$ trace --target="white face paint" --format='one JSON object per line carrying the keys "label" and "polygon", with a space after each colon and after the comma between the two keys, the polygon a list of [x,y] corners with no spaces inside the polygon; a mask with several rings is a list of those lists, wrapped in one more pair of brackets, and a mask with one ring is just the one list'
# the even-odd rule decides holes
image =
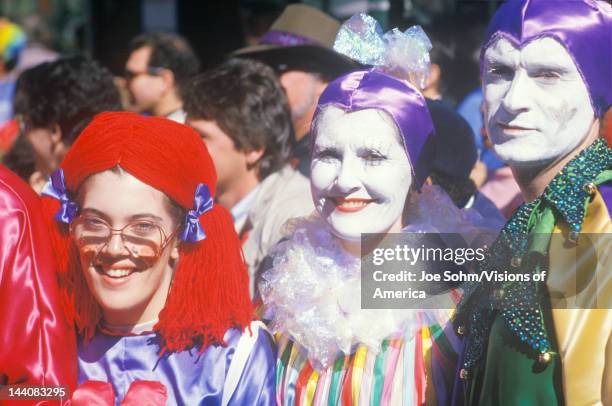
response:
{"label": "white face paint", "polygon": [[311,186],[314,203],[319,214],[329,225],[335,235],[344,240],[358,240],[362,233],[383,233],[401,229],[401,218],[404,206],[412,180],[412,170],[397,129],[391,118],[381,111],[371,109],[350,113],[346,113],[336,107],[329,107],[319,117],[311,167]]}
{"label": "white face paint", "polygon": [[565,48],[554,39],[546,37],[533,41],[520,50],[506,39],[500,38],[487,49],[484,56],[485,68],[483,81],[487,128],[496,153],[501,159],[512,166],[521,167],[533,167],[544,166],[571,153],[587,136],[595,117],[587,89],[571,57]]}

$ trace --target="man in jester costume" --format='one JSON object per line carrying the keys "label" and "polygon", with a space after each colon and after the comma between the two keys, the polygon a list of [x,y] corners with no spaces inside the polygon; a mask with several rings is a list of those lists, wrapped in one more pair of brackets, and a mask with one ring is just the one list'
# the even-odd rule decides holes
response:
{"label": "man in jester costume", "polygon": [[612,230],[612,151],[604,139],[599,138],[601,120],[612,103],[612,8],[608,2],[592,0],[559,1],[541,0],[509,0],[499,10],[490,24],[481,55],[486,124],[497,155],[511,167],[526,203],[517,209],[479,267],[479,273],[494,270],[526,274],[547,273],[543,282],[500,282],[475,284],[468,289],[459,307],[455,324],[458,333],[464,335],[466,347],[458,374],[463,382],[464,400],[471,405],[612,405],[612,312],[610,302],[612,287],[609,234]]}

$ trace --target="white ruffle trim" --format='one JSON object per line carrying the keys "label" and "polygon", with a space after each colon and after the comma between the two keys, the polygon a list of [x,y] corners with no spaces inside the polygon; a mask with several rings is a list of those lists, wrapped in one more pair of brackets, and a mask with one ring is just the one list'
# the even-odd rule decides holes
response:
{"label": "white ruffle trim", "polygon": [[[384,338],[397,334],[409,340],[423,325],[447,323],[453,310],[437,310],[391,309],[379,310],[361,309],[361,295],[360,260],[344,250],[325,222],[316,215],[289,220],[285,227],[288,238],[277,245],[273,253],[273,266],[263,273],[260,289],[266,309],[266,314],[272,317],[271,330],[288,335],[306,350],[312,365],[319,370],[331,365],[339,353],[350,354],[357,344],[363,344],[370,350],[377,353]],[[450,199],[436,187],[425,187],[411,205],[414,209],[411,215],[414,220],[405,230],[411,232],[459,232],[465,235],[475,230],[468,215],[455,207]]]}

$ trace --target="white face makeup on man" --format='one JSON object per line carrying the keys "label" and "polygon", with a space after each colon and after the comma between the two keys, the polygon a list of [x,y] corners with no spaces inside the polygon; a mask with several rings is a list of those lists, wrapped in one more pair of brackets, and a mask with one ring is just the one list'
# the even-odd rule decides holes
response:
{"label": "white face makeup on man", "polygon": [[395,124],[384,112],[372,109],[347,113],[335,107],[328,107],[319,117],[311,167],[311,186],[314,203],[319,214],[329,225],[333,233],[341,239],[354,241],[359,239],[362,233],[376,233],[397,232],[401,230],[402,212],[412,181],[412,173],[411,166]]}
{"label": "white face makeup on man", "polygon": [[569,53],[560,43],[552,38],[545,37],[536,40],[519,49],[505,38],[500,38],[485,50],[484,61],[485,65],[483,79],[486,121],[488,132],[496,154],[505,162],[514,167],[543,167],[566,156],[578,147],[588,134],[595,119],[595,115],[586,86]]}

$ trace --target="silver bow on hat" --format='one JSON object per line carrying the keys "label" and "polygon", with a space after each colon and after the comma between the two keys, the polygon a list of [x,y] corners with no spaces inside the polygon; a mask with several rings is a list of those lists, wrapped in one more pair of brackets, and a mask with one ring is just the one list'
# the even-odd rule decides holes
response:
{"label": "silver bow on hat", "polygon": [[403,32],[395,28],[385,33],[374,18],[364,13],[360,13],[353,16],[343,24],[336,37],[333,49],[363,64],[376,67],[393,76],[407,80],[421,88],[425,87],[429,69],[430,60],[429,51],[433,48],[430,40],[420,26],[413,26]]}

